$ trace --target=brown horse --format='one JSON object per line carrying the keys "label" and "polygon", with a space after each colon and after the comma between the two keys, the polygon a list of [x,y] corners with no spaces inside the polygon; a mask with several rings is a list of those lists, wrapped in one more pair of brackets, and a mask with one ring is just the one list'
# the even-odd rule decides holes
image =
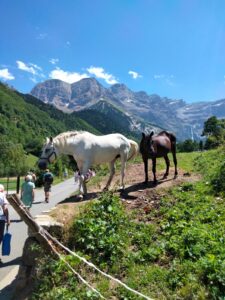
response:
{"label": "brown horse", "polygon": [[166,178],[168,176],[169,172],[170,160],[169,162],[168,154],[171,150],[173,157],[173,159],[175,167],[175,177],[174,175],[175,179],[178,173],[177,170],[176,147],[176,137],[172,134],[165,131],[163,131],[156,135],[155,136],[153,131],[149,136],[142,132],[142,139],[140,143],[140,152],[142,156],[144,164],[145,176],[145,183],[149,182],[148,181],[148,159],[152,159],[152,170],[154,177],[154,183],[158,182],[157,181],[156,176],[156,158],[163,157],[164,157],[166,164],[166,173],[165,173],[163,178]]}

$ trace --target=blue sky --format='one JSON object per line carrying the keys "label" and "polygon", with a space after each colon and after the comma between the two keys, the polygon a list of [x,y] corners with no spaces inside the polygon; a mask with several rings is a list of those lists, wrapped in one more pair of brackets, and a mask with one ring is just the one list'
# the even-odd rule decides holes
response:
{"label": "blue sky", "polygon": [[92,0],[0,0],[0,80],[6,82],[22,92],[30,92],[34,85],[47,79],[56,78],[72,83],[86,77],[94,77],[107,88],[113,83],[123,83],[133,91],[145,90],[148,94],[155,94],[174,99],[183,99],[187,102],[217,100],[225,97],[225,1],[220,0]]}

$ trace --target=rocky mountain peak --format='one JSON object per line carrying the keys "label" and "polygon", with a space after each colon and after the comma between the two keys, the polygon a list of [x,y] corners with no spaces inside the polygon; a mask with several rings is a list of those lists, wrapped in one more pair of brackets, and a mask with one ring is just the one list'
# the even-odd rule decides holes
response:
{"label": "rocky mountain peak", "polygon": [[181,99],[178,100],[160,96],[156,94],[148,95],[145,91],[135,92],[131,91],[125,84],[115,84],[108,88],[103,87],[95,78],[86,78],[71,84],[58,80],[49,80],[37,85],[32,89],[31,94],[45,102],[51,103],[61,110],[70,112],[77,111],[93,107],[97,110],[113,111],[105,102],[97,103],[101,100],[104,100],[118,108],[133,118],[138,118],[146,123],[152,123],[160,127],[175,133],[178,139],[183,140],[187,138],[199,138],[201,134],[204,122],[211,116],[214,115],[221,118],[225,118],[225,101],[224,99],[210,103],[208,102],[187,104]]}
{"label": "rocky mountain peak", "polygon": [[108,91],[113,95],[113,97],[117,99],[117,101],[132,100],[133,100],[134,96],[134,93],[129,89],[128,89],[126,85],[122,84],[115,84],[111,86]]}
{"label": "rocky mountain peak", "polygon": [[56,79],[51,79],[53,80],[48,80],[42,83],[37,84],[31,91],[31,95],[35,96],[41,100],[46,103],[51,103],[58,107],[59,107],[61,102],[64,106],[64,104],[69,102],[71,97],[71,86],[70,84],[60,80]]}

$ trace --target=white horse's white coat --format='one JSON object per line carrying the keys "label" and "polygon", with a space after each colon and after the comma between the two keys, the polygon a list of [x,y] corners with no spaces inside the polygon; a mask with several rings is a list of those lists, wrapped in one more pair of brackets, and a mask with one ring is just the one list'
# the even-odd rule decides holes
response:
{"label": "white horse's white coat", "polygon": [[[72,155],[76,161],[81,175],[80,180],[79,188],[83,187],[83,193],[86,194],[86,185],[83,179],[88,170],[92,165],[96,165],[104,163],[109,163],[110,169],[110,176],[105,188],[108,188],[115,172],[115,167],[114,165],[117,158],[121,158],[121,184],[124,189],[124,184],[125,168],[127,160],[132,158],[138,151],[138,145],[135,141],[128,139],[121,134],[117,133],[100,136],[95,135],[85,131],[71,131],[60,134],[52,139],[47,139],[46,143],[43,148],[41,157],[39,160],[40,164],[44,159],[51,163],[58,155],[63,154]],[[56,156],[52,154],[56,152]]]}

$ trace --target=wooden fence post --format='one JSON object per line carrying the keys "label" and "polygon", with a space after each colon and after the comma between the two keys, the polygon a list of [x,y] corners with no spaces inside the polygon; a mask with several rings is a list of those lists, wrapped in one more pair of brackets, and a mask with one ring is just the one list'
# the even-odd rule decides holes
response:
{"label": "wooden fence post", "polygon": [[20,188],[20,175],[18,175],[17,178],[16,193],[19,194]]}
{"label": "wooden fence post", "polygon": [[31,230],[34,234],[35,237],[42,247],[43,246],[48,252],[50,251],[54,256],[59,257],[58,256],[54,250],[49,240],[46,236],[45,234],[45,230],[36,222],[35,221],[29,211],[24,207],[17,194],[10,194],[6,196],[8,201],[19,215],[26,224]]}

